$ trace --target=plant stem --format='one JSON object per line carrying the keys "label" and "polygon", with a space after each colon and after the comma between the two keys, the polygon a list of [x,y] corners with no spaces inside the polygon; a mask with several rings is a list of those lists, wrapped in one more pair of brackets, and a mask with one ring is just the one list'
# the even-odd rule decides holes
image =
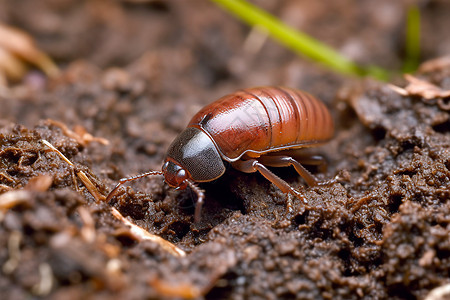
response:
{"label": "plant stem", "polygon": [[243,0],[211,0],[243,21],[252,26],[258,26],[264,28],[270,36],[288,48],[297,53],[309,58],[314,61],[320,63],[333,70],[347,75],[360,76],[370,76],[382,80],[387,80],[389,76],[389,72],[381,68],[374,66],[363,67],[358,65],[352,61],[340,54],[330,47],[302,32],[293,29],[285,24],[275,17],[263,10]]}
{"label": "plant stem", "polygon": [[404,73],[412,72],[416,70],[419,64],[420,52],[420,32],[421,28],[420,11],[417,5],[411,5],[408,10],[407,14],[406,27],[405,55],[405,59],[404,64],[402,69]]}

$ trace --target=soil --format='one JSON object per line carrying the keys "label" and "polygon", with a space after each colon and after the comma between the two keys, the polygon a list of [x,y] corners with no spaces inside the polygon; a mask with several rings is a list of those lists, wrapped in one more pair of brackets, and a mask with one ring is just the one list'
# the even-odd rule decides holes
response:
{"label": "soil", "polygon": [[[343,77],[299,57],[269,39],[257,48],[254,38],[265,38],[207,1],[62,1],[0,0],[0,20],[27,31],[61,68],[61,76],[50,80],[35,70],[0,94],[0,258],[2,299],[81,299],[205,298],[210,299],[424,299],[433,289],[450,284],[450,120],[448,99],[426,99],[418,95],[402,96],[386,83]],[[304,194],[307,204],[295,199],[291,210],[286,209],[286,196],[259,174],[243,174],[228,166],[226,174],[215,182],[200,184],[207,194],[200,223],[193,222],[195,195],[191,190],[171,190],[159,176],[135,181],[119,191],[114,206],[129,221],[179,247],[188,254],[178,258],[156,242],[136,238],[124,223],[114,217],[109,204],[96,200],[77,176],[83,171],[101,195],[107,195],[120,178],[160,168],[167,148],[197,110],[214,100],[237,89],[263,85],[283,85],[306,90],[326,102],[335,119],[336,137],[323,147],[308,149],[327,158],[327,170],[310,168],[319,179],[338,178],[334,184],[311,188],[290,168],[272,170]],[[278,16],[292,26],[313,35],[358,62],[374,64],[393,70],[402,67],[406,1],[331,1],[326,4],[309,1],[258,1],[251,1]],[[423,61],[450,53],[450,36],[445,28],[450,28],[450,6],[445,0],[419,2],[422,15]],[[450,90],[450,65],[444,60],[414,75],[446,90]],[[41,141],[46,139],[75,165],[71,166]],[[391,82],[402,87],[407,84],[399,76]]]}

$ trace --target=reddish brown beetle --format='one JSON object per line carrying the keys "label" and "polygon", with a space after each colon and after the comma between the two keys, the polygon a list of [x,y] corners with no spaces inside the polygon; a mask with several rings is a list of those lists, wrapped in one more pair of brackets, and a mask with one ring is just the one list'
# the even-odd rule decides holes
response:
{"label": "reddish brown beetle", "polygon": [[106,200],[109,202],[116,193],[119,187],[126,182],[151,175],[163,175],[169,186],[183,190],[188,185],[198,196],[195,213],[195,220],[199,221],[201,208],[204,200],[204,193],[194,183],[212,181],[223,175],[225,168],[223,161],[227,161],[236,169],[246,173],[259,172],[285,193],[292,194],[302,199],[302,195],[283,180],[270,171],[267,167],[284,167],[292,165],[311,187],[321,183],[300,164],[295,158],[301,159],[304,163],[322,163],[321,157],[301,156],[297,149],[323,144],[333,136],[334,127],[331,115],[324,104],[306,92],[282,87],[258,87],[238,91],[232,94],[225,96],[201,109],[192,119],[185,130],[181,132],[168,149],[163,166],[161,171],[151,171],[137,176],[121,179],[115,188],[111,191]]}

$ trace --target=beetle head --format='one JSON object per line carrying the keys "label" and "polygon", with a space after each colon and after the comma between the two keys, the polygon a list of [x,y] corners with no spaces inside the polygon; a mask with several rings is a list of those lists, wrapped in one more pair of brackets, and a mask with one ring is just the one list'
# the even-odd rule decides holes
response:
{"label": "beetle head", "polygon": [[215,180],[225,172],[225,167],[223,163],[222,158],[211,138],[204,132],[197,128],[189,127],[182,131],[172,143],[168,149],[162,171],[165,177],[165,181],[172,187],[185,188],[187,183],[183,181],[204,182]]}
{"label": "beetle head", "polygon": [[190,176],[187,170],[183,168],[180,164],[173,160],[174,159],[167,158],[162,168],[162,171],[164,175],[166,183],[171,187],[173,188],[182,189],[186,188],[187,184],[186,180],[190,178]]}

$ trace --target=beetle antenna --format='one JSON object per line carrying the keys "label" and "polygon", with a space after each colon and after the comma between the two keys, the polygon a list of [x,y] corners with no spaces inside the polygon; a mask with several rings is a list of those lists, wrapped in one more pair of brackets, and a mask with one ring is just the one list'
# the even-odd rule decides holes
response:
{"label": "beetle antenna", "polygon": [[197,195],[197,201],[195,205],[195,211],[194,218],[194,222],[197,223],[200,221],[201,216],[201,212],[204,201],[205,195],[204,196],[204,191],[196,185],[193,181],[189,180],[186,180],[186,181],[189,186]]}
{"label": "beetle antenna", "polygon": [[163,171],[151,171],[144,173],[130,177],[123,178],[119,180],[119,182],[107,196],[105,201],[111,205],[115,204],[111,201],[112,199],[117,193],[120,187],[124,184],[128,182],[136,180],[144,177],[151,176],[159,175],[163,175]]}

